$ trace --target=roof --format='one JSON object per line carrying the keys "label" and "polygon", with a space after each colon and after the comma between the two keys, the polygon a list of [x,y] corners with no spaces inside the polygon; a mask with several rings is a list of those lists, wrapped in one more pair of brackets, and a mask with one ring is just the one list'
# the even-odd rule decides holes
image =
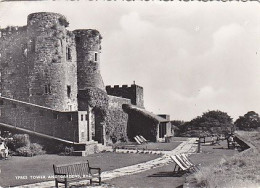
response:
{"label": "roof", "polygon": [[157,115],[142,108],[140,108],[134,105],[130,105],[126,104],[124,105],[126,109],[128,109],[133,110],[140,113],[153,119],[161,123],[162,122],[168,122],[170,121],[166,119]]}

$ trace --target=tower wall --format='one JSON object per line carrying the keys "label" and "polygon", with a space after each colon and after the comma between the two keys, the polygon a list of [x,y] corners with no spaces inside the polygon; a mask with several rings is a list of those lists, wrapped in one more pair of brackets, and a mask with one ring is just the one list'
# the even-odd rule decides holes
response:
{"label": "tower wall", "polygon": [[89,88],[98,88],[104,91],[105,91],[105,87],[100,73],[100,57],[101,41],[102,37],[101,36],[97,30],[93,30],[89,29],[87,30],[76,30],[72,32],[76,35],[75,36],[77,55],[77,61],[78,85],[78,89],[81,90],[85,90]]}
{"label": "tower wall", "polygon": [[77,110],[77,75],[76,52],[74,37],[73,33],[66,30],[68,23],[65,17],[59,14],[42,12],[40,13],[33,13],[28,16],[27,24],[28,44],[27,42],[28,50],[28,62],[30,71],[29,76],[29,102],[62,111],[73,111]]}
{"label": "tower wall", "polygon": [[143,87],[133,84],[129,87],[126,85],[121,86],[123,87],[119,87],[119,85],[115,85],[114,87],[110,86],[106,86],[106,90],[109,96],[110,95],[126,98],[129,99],[131,99],[131,104],[135,105],[139,107],[144,108],[143,91]]}
{"label": "tower wall", "polygon": [[27,44],[27,40],[26,27],[9,27],[0,30],[0,91],[1,95],[6,97],[24,101],[28,101],[28,68],[26,52]]}

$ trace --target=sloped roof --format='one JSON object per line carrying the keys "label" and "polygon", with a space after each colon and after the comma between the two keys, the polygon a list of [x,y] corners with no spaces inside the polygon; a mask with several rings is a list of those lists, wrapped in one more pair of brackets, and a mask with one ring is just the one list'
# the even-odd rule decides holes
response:
{"label": "sloped roof", "polygon": [[142,108],[137,107],[137,106],[125,104],[124,107],[129,110],[133,110],[140,113],[153,119],[159,122],[170,122],[166,119],[164,119],[164,118],[157,115]]}

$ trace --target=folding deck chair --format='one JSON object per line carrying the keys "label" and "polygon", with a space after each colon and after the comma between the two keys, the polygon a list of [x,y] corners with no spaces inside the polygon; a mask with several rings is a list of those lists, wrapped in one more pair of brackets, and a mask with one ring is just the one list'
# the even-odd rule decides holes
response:
{"label": "folding deck chair", "polygon": [[139,139],[140,138],[144,141],[142,142],[148,143],[148,141],[141,135],[139,135]]}
{"label": "folding deck chair", "polygon": [[140,139],[136,137],[138,136],[134,137],[135,141],[140,145],[143,143],[139,140]]}
{"label": "folding deck chair", "polygon": [[174,172],[180,173],[180,172],[184,173],[189,172],[194,172],[198,171],[198,168],[189,160],[185,154],[180,154],[178,155],[170,156],[171,158],[175,163]]}

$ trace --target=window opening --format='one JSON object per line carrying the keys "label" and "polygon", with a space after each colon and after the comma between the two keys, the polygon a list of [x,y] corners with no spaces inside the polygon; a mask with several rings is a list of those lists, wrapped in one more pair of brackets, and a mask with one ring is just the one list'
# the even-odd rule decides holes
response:
{"label": "window opening", "polygon": [[71,48],[67,47],[66,50],[66,58],[67,60],[71,60],[72,59],[71,52]]}
{"label": "window opening", "polygon": [[83,115],[81,115],[81,121],[83,121]]}
{"label": "window opening", "polygon": [[71,96],[71,86],[69,85],[67,85],[67,95],[69,99]]}
{"label": "window opening", "polygon": [[95,63],[98,59],[98,54],[99,53],[95,52],[94,57],[94,58]]}

